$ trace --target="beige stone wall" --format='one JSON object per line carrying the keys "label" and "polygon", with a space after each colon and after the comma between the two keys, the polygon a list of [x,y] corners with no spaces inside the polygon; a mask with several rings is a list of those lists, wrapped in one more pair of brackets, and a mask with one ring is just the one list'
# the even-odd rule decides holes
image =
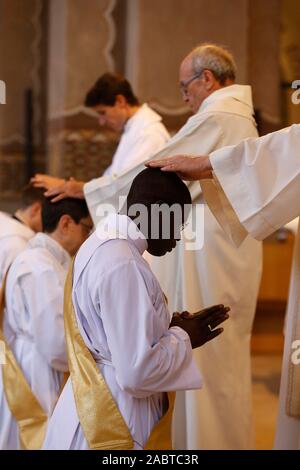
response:
{"label": "beige stone wall", "polygon": [[281,0],[268,0],[266,1],[256,0],[249,1],[248,32],[248,82],[252,85],[254,105],[260,111],[262,124],[262,129],[263,133],[275,130],[281,127],[280,69],[279,62]]}
{"label": "beige stone wall", "polygon": [[[82,145],[88,144],[86,135],[95,136],[95,132],[85,133],[87,129],[97,129],[96,119],[92,117],[83,105],[85,94],[99,76],[106,71],[114,69],[114,59],[111,52],[115,39],[115,27],[112,17],[112,12],[115,6],[115,0],[89,0],[87,9],[87,2],[83,0],[52,0],[49,9],[49,25],[48,42],[49,48],[48,65],[48,171],[52,174],[70,176],[70,167],[76,168],[76,158],[77,152],[73,143],[74,165],[70,164],[70,154],[65,158],[70,137],[73,142],[77,142],[79,154],[82,153]],[[94,153],[86,152],[92,161],[89,167],[95,168],[93,176],[98,176],[109,163],[113,151],[108,155],[107,147],[114,149],[116,144],[107,133],[98,131],[100,137],[95,142],[102,142]],[[83,171],[88,165],[79,165],[82,171],[77,171],[83,180],[91,177],[91,171]],[[91,148],[95,149],[95,144],[91,143]]]}
{"label": "beige stone wall", "polygon": [[1,15],[0,67],[1,79],[5,81],[7,86],[7,104],[0,107],[0,142],[15,141],[22,141],[23,137],[24,97],[24,92],[25,88],[32,87],[34,78],[35,54],[34,41],[36,32],[35,27],[32,21],[38,6],[36,0],[29,0],[25,2],[21,0],[1,0]]}
{"label": "beige stone wall", "polygon": [[127,51],[126,72],[138,93],[164,115],[167,119],[171,116],[178,116],[178,125],[186,109],[183,104],[178,89],[178,68],[183,56],[196,45],[202,42],[214,42],[228,48],[234,55],[237,65],[237,83],[253,85],[254,105],[260,112],[264,131],[280,125],[280,97],[279,90],[280,80],[279,57],[280,21],[280,0],[166,0],[162,1],[158,0],[130,0],[128,18]]}
{"label": "beige stone wall", "polygon": [[[125,74],[132,84],[141,101],[146,101],[160,112],[170,130],[174,132],[183,125],[189,115],[178,90],[178,68],[183,57],[190,49],[201,42],[215,42],[228,47],[234,54],[238,68],[237,82],[252,84],[255,106],[260,112],[264,132],[280,126],[281,112],[279,53],[280,43],[281,0],[51,0],[0,0],[0,27],[5,41],[0,41],[0,79],[7,81],[7,105],[0,107],[0,195],[11,198],[21,181],[7,177],[22,163],[23,127],[23,94],[26,87],[33,87],[35,117],[34,132],[38,169],[45,164],[51,173],[67,176],[73,175],[85,179],[99,175],[109,163],[117,142],[115,136],[98,128],[97,121],[83,106],[85,93],[98,77],[107,70],[115,70]],[[296,18],[293,43],[295,48],[298,22]],[[286,3],[297,3],[297,0],[282,0]]]}
{"label": "beige stone wall", "polygon": [[87,0],[61,0],[51,0],[49,14],[49,31],[48,42],[49,46],[48,73],[48,88],[49,100],[48,113],[50,118],[60,115],[64,115],[76,112],[78,107],[82,107],[85,94],[101,73],[105,71],[114,69],[114,60],[111,54],[111,50],[115,39],[115,29],[111,14],[115,4],[114,0]]}
{"label": "beige stone wall", "polygon": [[166,114],[179,114],[185,109],[178,88],[178,73],[179,65],[184,56],[194,47],[202,42],[214,42],[225,45],[234,53],[238,67],[238,80],[242,83],[247,82],[247,23],[248,17],[247,0],[150,0],[130,0],[127,53],[127,74],[138,94]]}
{"label": "beige stone wall", "polygon": [[1,33],[0,50],[0,79],[6,82],[6,104],[0,106],[0,200],[2,201],[18,199],[20,187],[25,183],[26,177],[24,151],[24,122],[25,90],[31,88],[33,92],[33,107],[34,111],[33,134],[35,145],[35,157],[36,169],[41,169],[44,158],[43,140],[44,136],[45,92],[43,85],[44,55],[44,47],[43,32],[45,16],[45,6],[42,0],[0,0],[0,29]]}

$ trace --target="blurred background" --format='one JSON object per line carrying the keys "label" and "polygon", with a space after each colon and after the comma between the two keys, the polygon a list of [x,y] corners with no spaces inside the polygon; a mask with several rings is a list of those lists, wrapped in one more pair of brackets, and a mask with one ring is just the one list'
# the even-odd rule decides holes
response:
{"label": "blurred background", "polygon": [[[97,118],[83,106],[84,94],[104,71],[117,71],[128,78],[141,102],[146,102],[159,112],[171,133],[175,133],[188,118],[188,111],[182,101],[178,86],[178,70],[180,62],[192,47],[204,41],[215,42],[229,48],[235,57],[238,69],[237,83],[251,85],[260,135],[300,121],[300,107],[291,102],[292,82],[300,78],[300,0],[0,0],[0,79],[6,83],[6,105],[0,105],[0,210],[12,211],[19,205],[20,189],[34,172],[46,172],[55,175],[86,180],[99,176],[109,164],[117,142],[116,135],[98,126]],[[293,227],[284,227],[264,242],[264,269],[252,340],[254,405],[256,419],[258,448],[269,448],[272,444],[275,421],[283,339],[284,319],[294,238]]]}

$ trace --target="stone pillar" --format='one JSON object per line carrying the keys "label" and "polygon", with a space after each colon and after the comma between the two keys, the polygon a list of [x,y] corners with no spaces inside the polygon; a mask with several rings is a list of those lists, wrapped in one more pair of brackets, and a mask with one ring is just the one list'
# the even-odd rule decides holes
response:
{"label": "stone pillar", "polygon": [[[24,126],[23,95],[25,88],[32,88],[34,96],[36,169],[43,169],[45,148],[47,143],[47,170],[54,175],[72,176],[86,180],[99,175],[111,160],[117,141],[113,134],[99,129],[95,116],[83,106],[85,94],[99,76],[109,70],[124,73],[132,84],[135,92],[142,102],[146,101],[158,111],[171,131],[176,132],[186,121],[189,111],[182,101],[178,86],[178,71],[181,60],[193,47],[202,42],[214,42],[228,47],[234,54],[238,68],[237,83],[253,85],[254,106],[261,112],[265,132],[280,126],[280,80],[279,57],[281,10],[279,0],[200,0],[80,0],[0,0],[0,27],[2,40],[0,44],[0,79],[6,82],[7,103],[0,106],[0,192],[10,198],[20,186],[25,172],[15,170],[23,165]],[[285,57],[295,57],[297,29],[296,25],[292,41],[287,37],[292,29],[287,28],[285,43],[292,42],[292,46],[283,46]],[[297,0],[282,0],[289,11],[297,12]]]}
{"label": "stone pillar", "polygon": [[87,91],[102,73],[114,70],[114,61],[111,52],[115,37],[115,29],[112,17],[112,12],[115,6],[115,0],[88,0],[88,6],[86,0],[51,0],[49,7],[49,27],[48,46],[49,50],[48,69],[48,142],[49,146],[48,159],[48,171],[53,175],[73,176],[79,179],[86,180],[101,174],[103,170],[109,163],[115,147],[116,142],[114,136],[99,129],[96,117],[83,106],[84,98]]}
{"label": "stone pillar", "polygon": [[43,121],[45,98],[43,78],[43,69],[44,45],[43,28],[45,17],[44,1],[39,0],[0,0],[0,29],[1,33],[0,50],[0,79],[6,83],[6,103],[0,106],[0,196],[2,207],[4,202],[18,200],[20,188],[24,185],[26,177],[26,164],[24,154],[24,135],[25,119],[24,112],[25,90],[29,88],[33,91],[33,104],[34,118],[33,129],[34,147],[36,159],[35,164],[36,169],[40,169],[43,164],[44,151],[43,142]]}
{"label": "stone pillar", "polygon": [[[280,78],[279,59],[281,4],[280,0],[202,0],[150,0],[129,0],[128,4],[127,23],[126,74],[140,97],[162,113],[167,123],[176,130],[185,122],[188,116],[187,109],[182,102],[178,89],[178,70],[181,60],[193,47],[202,42],[214,42],[230,49],[234,56],[237,64],[237,83],[253,85],[254,106],[260,111],[263,132],[274,130],[281,126]],[[289,3],[298,0],[284,0]]]}
{"label": "stone pillar", "polygon": [[128,4],[127,24],[126,74],[139,97],[146,101],[161,113],[174,130],[182,125],[188,117],[188,108],[183,104],[178,85],[178,73],[181,60],[193,47],[203,42],[214,42],[228,47],[234,55],[238,66],[238,82],[247,83],[248,64],[247,60],[248,38],[248,0],[187,0],[130,0]]}
{"label": "stone pillar", "polygon": [[249,0],[249,30],[248,65],[249,70],[248,77],[249,82],[252,86],[254,105],[259,112],[260,118],[260,130],[262,134],[276,130],[282,126],[281,109],[280,78],[280,69],[279,58],[280,40],[281,0],[270,0],[266,1],[256,0]]}

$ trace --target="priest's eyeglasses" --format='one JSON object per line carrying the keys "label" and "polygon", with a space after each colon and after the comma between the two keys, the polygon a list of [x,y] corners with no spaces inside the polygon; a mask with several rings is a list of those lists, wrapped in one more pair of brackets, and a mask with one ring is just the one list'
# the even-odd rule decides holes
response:
{"label": "priest's eyeglasses", "polygon": [[188,86],[191,85],[189,84],[195,80],[195,79],[200,78],[204,71],[205,70],[202,70],[188,79],[184,80],[185,81],[180,81],[179,86],[180,86],[180,90],[183,95],[186,95],[188,91]]}
{"label": "priest's eyeglasses", "polygon": [[91,234],[93,230],[93,225],[89,225],[82,222],[79,222],[79,223],[84,229],[87,234]]}

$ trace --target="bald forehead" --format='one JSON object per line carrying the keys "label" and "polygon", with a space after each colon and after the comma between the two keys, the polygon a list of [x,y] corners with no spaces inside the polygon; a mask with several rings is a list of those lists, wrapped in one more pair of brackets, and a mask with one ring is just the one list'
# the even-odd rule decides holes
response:
{"label": "bald forehead", "polygon": [[192,62],[192,58],[191,54],[188,54],[183,60],[181,63],[179,71],[180,78],[184,79],[186,76],[190,76],[193,72]]}

